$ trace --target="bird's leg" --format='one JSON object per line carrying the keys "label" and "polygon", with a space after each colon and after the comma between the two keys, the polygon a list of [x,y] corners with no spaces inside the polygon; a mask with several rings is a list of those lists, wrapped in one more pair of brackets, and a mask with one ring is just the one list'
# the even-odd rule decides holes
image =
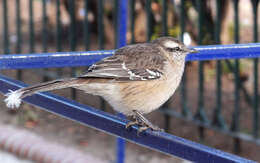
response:
{"label": "bird's leg", "polygon": [[136,110],[133,110],[134,116],[133,114],[134,121],[129,122],[126,126],[126,128],[127,128],[133,125],[137,125],[142,126],[138,129],[138,133],[140,133],[150,128],[151,129],[155,131],[163,131],[163,130],[156,126],[155,126],[144,117],[141,113]]}
{"label": "bird's leg", "polygon": [[128,122],[125,127],[126,127],[126,129],[134,125],[141,125],[139,124],[143,122],[140,122],[138,118],[137,118],[135,113],[132,117],[133,121]]}
{"label": "bird's leg", "polygon": [[134,125],[138,125],[139,123],[137,119],[136,120],[135,116],[133,116],[134,121],[131,121],[126,124],[125,128],[127,129],[132,126]]}
{"label": "bird's leg", "polygon": [[161,129],[157,126],[154,125],[147,119],[139,112],[136,110],[133,111],[138,119],[138,121],[141,121],[142,123],[142,127],[140,127],[141,132],[149,128],[150,128],[155,131],[162,131],[162,129]]}

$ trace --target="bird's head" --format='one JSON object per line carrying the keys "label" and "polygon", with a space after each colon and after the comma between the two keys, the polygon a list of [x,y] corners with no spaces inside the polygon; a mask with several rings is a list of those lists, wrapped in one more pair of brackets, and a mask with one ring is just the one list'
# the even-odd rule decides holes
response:
{"label": "bird's head", "polygon": [[153,44],[159,45],[165,53],[167,55],[171,57],[173,57],[174,60],[184,60],[187,55],[191,53],[195,53],[198,52],[197,50],[188,48],[188,47],[183,44],[183,43],[176,39],[172,37],[161,37],[156,39],[151,42]]}

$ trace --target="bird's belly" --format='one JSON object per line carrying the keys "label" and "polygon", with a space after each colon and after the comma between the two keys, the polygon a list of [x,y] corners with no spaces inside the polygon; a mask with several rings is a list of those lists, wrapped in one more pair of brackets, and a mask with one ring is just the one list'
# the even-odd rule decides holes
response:
{"label": "bird's belly", "polygon": [[132,115],[134,109],[142,113],[148,113],[160,107],[163,103],[167,101],[171,95],[175,92],[176,89],[179,84],[180,78],[173,77],[172,75],[171,79],[165,80],[166,79],[161,80],[141,81],[126,82],[116,83],[99,83],[91,84],[93,83],[88,84],[83,87],[75,87],[82,90],[83,90],[87,93],[96,95],[101,96],[117,111],[122,113],[126,115]]}
{"label": "bird's belly", "polygon": [[[131,115],[133,110],[136,110],[142,113],[148,113],[158,108],[165,102],[169,99],[169,98],[174,92],[178,84],[176,83],[168,83],[161,80],[153,80],[155,81],[150,81],[145,83],[145,85],[141,80],[140,82],[126,83],[123,87],[121,84],[120,99],[119,103],[115,104],[114,108],[118,111],[123,113],[127,115]],[[113,106],[112,102],[111,105]]]}

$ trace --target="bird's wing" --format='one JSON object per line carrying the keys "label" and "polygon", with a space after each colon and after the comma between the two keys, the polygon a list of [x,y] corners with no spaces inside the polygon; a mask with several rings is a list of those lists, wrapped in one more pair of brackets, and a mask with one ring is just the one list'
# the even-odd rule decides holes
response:
{"label": "bird's wing", "polygon": [[126,81],[133,80],[131,81],[150,80],[157,79],[161,77],[164,63],[166,59],[161,53],[159,49],[153,47],[149,44],[135,44],[137,45],[132,45],[121,48],[117,50],[113,56],[104,59],[91,66],[86,73],[79,77],[83,78],[86,77],[101,78],[114,79],[118,81]]}

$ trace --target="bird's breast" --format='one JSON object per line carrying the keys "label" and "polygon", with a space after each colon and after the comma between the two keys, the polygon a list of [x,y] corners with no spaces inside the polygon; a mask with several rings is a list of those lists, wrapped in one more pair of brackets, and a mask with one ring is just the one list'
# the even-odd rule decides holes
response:
{"label": "bird's breast", "polygon": [[171,67],[167,68],[164,75],[159,79],[146,81],[140,81],[121,83],[119,86],[119,91],[118,93],[120,98],[116,101],[115,101],[110,104],[114,103],[114,108],[119,111],[128,115],[132,115],[132,110],[137,110],[142,113],[148,113],[158,108],[170,98],[174,93],[180,82],[184,67],[185,66],[179,66],[177,71],[175,68],[175,70]]}

